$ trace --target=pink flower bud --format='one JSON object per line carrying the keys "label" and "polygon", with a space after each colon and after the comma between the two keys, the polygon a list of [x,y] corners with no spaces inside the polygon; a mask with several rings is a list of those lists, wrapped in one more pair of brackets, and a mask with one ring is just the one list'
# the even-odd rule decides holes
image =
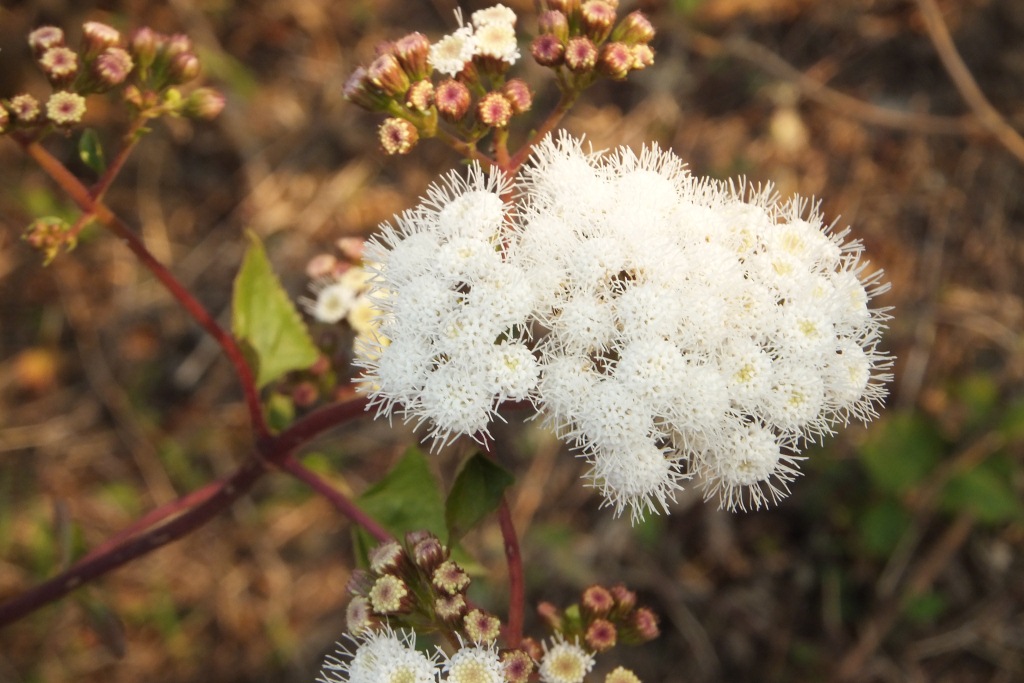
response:
{"label": "pink flower bud", "polygon": [[604,75],[615,80],[624,80],[632,67],[634,61],[631,49],[625,43],[613,42],[602,45],[597,65],[598,70]]}
{"label": "pink flower bud", "polygon": [[40,106],[37,100],[32,96],[26,93],[17,95],[10,99],[8,106],[11,113],[19,122],[26,123],[32,122],[36,120],[40,112]]}
{"label": "pink flower bud", "polygon": [[502,93],[510,103],[514,114],[520,114],[529,110],[532,105],[532,94],[526,82],[521,79],[511,79],[502,87]]}
{"label": "pink flower bud", "polygon": [[422,33],[414,32],[400,38],[394,45],[393,52],[410,80],[420,80],[428,78],[431,71],[428,61],[430,42]]}
{"label": "pink flower bud", "polygon": [[441,116],[450,122],[458,122],[467,114],[471,101],[471,96],[468,87],[455,79],[449,79],[442,82],[436,87],[434,98],[436,107]]}
{"label": "pink flower bud", "polygon": [[91,21],[83,24],[83,45],[87,55],[96,55],[103,51],[105,48],[117,45],[121,39],[120,33],[112,27],[104,23]]}
{"label": "pink flower bud", "polygon": [[596,652],[604,652],[614,647],[617,641],[617,630],[613,623],[605,619],[599,619],[594,620],[587,628],[584,638],[590,649]]}
{"label": "pink flower bud", "polygon": [[68,47],[56,46],[47,49],[39,59],[39,65],[48,79],[53,83],[69,83],[78,71],[78,55]]}
{"label": "pink flower bud", "polygon": [[411,109],[419,113],[424,113],[430,109],[434,101],[434,87],[432,81],[424,79],[416,82],[410,87],[406,96],[406,105]]}
{"label": "pink flower bud", "polygon": [[489,92],[479,102],[477,108],[477,117],[479,121],[492,128],[503,128],[507,127],[513,114],[513,108],[511,103],[501,92]]}
{"label": "pink flower bud", "polygon": [[390,155],[403,155],[408,153],[418,141],[419,137],[416,127],[407,120],[393,117],[385,120],[378,129],[380,142],[385,152]]}
{"label": "pink flower bud", "polygon": [[59,91],[52,94],[48,100],[46,107],[47,119],[59,125],[68,125],[80,122],[86,110],[85,98],[78,94],[64,91]]}
{"label": "pink flower bud", "polygon": [[64,45],[64,33],[60,28],[53,26],[42,26],[31,32],[28,37],[28,42],[33,51],[37,56],[40,55],[50,48]]}
{"label": "pink flower bud", "polygon": [[226,102],[225,97],[219,92],[211,88],[199,88],[191,93],[186,102],[184,112],[188,115],[202,119],[211,120],[217,117],[221,113],[225,106]]}
{"label": "pink flower bud", "polygon": [[171,59],[169,67],[169,74],[171,78],[171,82],[175,84],[182,84],[192,80],[199,76],[200,70],[200,64],[196,55],[190,52],[183,52],[176,55]]}
{"label": "pink flower bud", "polygon": [[538,18],[538,30],[540,34],[545,34],[554,36],[563,43],[568,40],[569,34],[569,25],[568,20],[565,14],[556,10],[549,10],[541,14]]}
{"label": "pink flower bud", "polygon": [[609,4],[603,0],[587,0],[581,7],[580,12],[584,33],[596,43],[601,43],[609,36],[614,25],[616,17],[615,9]]}
{"label": "pink flower bud", "polygon": [[531,53],[535,61],[542,66],[549,67],[555,67],[560,65],[564,62],[565,52],[565,47],[561,41],[554,35],[550,34],[543,34],[536,37],[531,44]]}
{"label": "pink flower bud", "polygon": [[393,54],[387,53],[376,58],[367,69],[367,75],[370,82],[386,93],[393,96],[403,95],[408,89],[410,85],[409,77],[403,70],[397,58]]}
{"label": "pink flower bud", "polygon": [[133,60],[127,51],[118,47],[108,47],[96,59],[93,65],[94,74],[99,81],[102,88],[107,90],[123,83],[134,68]]}
{"label": "pink flower bud", "polygon": [[566,47],[565,58],[565,62],[569,69],[576,73],[585,73],[593,70],[596,65],[598,55],[598,51],[593,42],[589,39],[581,36],[571,39]]}
{"label": "pink flower bud", "polygon": [[647,17],[641,11],[634,11],[627,15],[614,30],[612,39],[631,45],[651,42],[655,36],[655,29]]}

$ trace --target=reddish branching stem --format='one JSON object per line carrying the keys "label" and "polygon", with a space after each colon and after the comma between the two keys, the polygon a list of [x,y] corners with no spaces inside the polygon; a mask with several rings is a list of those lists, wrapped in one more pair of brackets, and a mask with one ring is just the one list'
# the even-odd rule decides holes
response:
{"label": "reddish branching stem", "polygon": [[510,508],[504,495],[498,511],[499,523],[503,537],[509,577],[509,606],[506,639],[507,646],[511,648],[518,647],[522,639],[525,601],[525,586],[522,561],[517,534],[513,522]]}

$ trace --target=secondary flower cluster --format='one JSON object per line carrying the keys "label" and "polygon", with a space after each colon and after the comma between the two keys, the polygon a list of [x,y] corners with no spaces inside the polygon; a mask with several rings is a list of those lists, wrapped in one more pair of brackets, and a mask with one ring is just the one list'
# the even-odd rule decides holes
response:
{"label": "secondary flower cluster", "polygon": [[[472,145],[492,131],[506,129],[514,117],[531,109],[533,96],[524,80],[505,77],[520,56],[515,28],[518,16],[510,9],[501,4],[473,12],[468,23],[456,12],[459,28],[432,44],[422,33],[411,33],[397,40],[378,46],[376,59],[367,67],[357,67],[343,89],[347,99],[367,109],[390,114],[379,128],[380,143],[387,154],[406,154],[421,138],[452,135]],[[563,92],[576,94],[600,76],[621,80],[631,71],[652,65],[654,53],[649,44],[655,33],[648,19],[636,11],[617,21],[617,0],[588,0],[584,2],[548,2],[549,9],[539,17],[539,35],[531,45],[531,53],[539,64],[554,71]],[[446,132],[439,127],[443,121],[452,131]]]}
{"label": "secondary flower cluster", "polygon": [[[584,590],[580,603],[561,612],[548,602],[537,609],[554,636],[542,644],[531,638],[524,639],[519,647],[504,650],[497,645],[502,632],[499,619],[467,604],[466,592],[471,580],[433,533],[411,532],[402,544],[394,541],[382,543],[370,553],[368,570],[355,571],[347,588],[354,596],[347,610],[348,636],[353,648],[341,645],[336,653],[327,657],[318,680],[327,683],[446,681],[450,683],[527,683],[536,669],[542,683],[581,683],[594,665],[594,654],[607,651],[619,644],[634,644],[650,641],[658,635],[657,619],[649,609],[637,606],[636,594],[620,585],[608,589],[595,585]],[[451,656],[438,649],[433,655],[415,649],[414,625],[443,631],[457,648]],[[622,667],[606,677],[606,683],[640,683],[635,675]]]}
{"label": "secondary flower cluster", "polygon": [[474,168],[465,179],[453,173],[430,189],[427,197],[367,245],[366,256],[376,274],[370,285],[381,313],[378,341],[363,349],[364,387],[379,415],[398,412],[428,428],[439,444],[463,433],[483,440],[501,402],[530,400],[552,428],[590,462],[588,477],[618,514],[629,506],[635,519],[665,509],[684,480],[700,474],[708,495],[729,509],[756,507],[785,495],[801,446],[831,433],[837,424],[872,418],[885,390],[891,358],[877,348],[885,311],[869,308],[870,298],[886,288],[862,260],[862,245],[823,225],[820,215],[800,199],[780,204],[772,193],[693,177],[676,156],[655,147],[606,155],[585,152],[580,142],[566,135],[543,141],[515,183],[515,204],[502,201],[511,188],[499,177]]}
{"label": "secondary flower cluster", "polygon": [[0,103],[0,133],[12,131],[38,131],[50,126],[66,127],[80,122],[86,111],[86,96],[123,87],[126,100],[140,110],[159,108],[166,112],[209,118],[215,117],[223,107],[223,98],[213,90],[201,88],[184,97],[173,87],[194,79],[199,73],[199,62],[190,40],[184,35],[165,36],[146,28],[139,29],[126,42],[115,28],[99,22],[86,22],[82,28],[82,40],[77,50],[67,46],[63,29],[55,26],[43,26],[29,33],[28,42],[38,65],[54,90],[43,105],[30,93],[22,93]]}

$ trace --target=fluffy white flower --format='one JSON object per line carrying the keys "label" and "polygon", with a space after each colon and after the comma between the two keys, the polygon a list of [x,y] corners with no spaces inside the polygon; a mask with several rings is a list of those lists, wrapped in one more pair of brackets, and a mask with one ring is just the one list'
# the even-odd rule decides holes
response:
{"label": "fluffy white flower", "polygon": [[339,643],[335,654],[327,656],[317,679],[318,683],[435,683],[439,667],[435,659],[415,650],[415,636],[413,632],[396,631],[387,628],[377,631],[367,631],[357,636],[348,636],[355,649],[351,650]]}
{"label": "fluffy white flower", "polygon": [[475,46],[475,54],[500,60],[510,65],[514,64],[520,57],[514,26],[510,23],[493,22],[479,26],[472,35]]}
{"label": "fluffy white flower", "polygon": [[430,46],[428,59],[431,67],[438,72],[453,77],[463,70],[476,52],[476,46],[472,26],[463,26]]}
{"label": "fluffy white flower", "polygon": [[444,662],[443,669],[446,683],[505,683],[504,668],[497,652],[493,646],[475,645],[462,647]]}
{"label": "fluffy white flower", "polygon": [[539,672],[541,683],[582,683],[586,675],[593,668],[595,661],[593,657],[577,644],[564,641],[560,636],[551,643],[544,643],[544,654],[540,661]]}
{"label": "fluffy white flower", "polygon": [[517,20],[517,16],[513,10],[501,4],[498,4],[491,7],[473,12],[471,16],[471,23],[478,28],[488,25],[497,24],[514,26]]}

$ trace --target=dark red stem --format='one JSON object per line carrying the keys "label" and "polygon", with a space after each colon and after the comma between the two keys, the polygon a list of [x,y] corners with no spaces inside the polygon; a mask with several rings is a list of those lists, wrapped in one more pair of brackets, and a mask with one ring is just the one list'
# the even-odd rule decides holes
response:
{"label": "dark red stem", "polygon": [[498,510],[499,522],[504,542],[504,547],[507,561],[509,578],[509,602],[508,621],[506,633],[506,641],[509,648],[517,648],[522,640],[525,600],[525,587],[522,560],[518,538],[513,522],[507,498],[503,496]]}

